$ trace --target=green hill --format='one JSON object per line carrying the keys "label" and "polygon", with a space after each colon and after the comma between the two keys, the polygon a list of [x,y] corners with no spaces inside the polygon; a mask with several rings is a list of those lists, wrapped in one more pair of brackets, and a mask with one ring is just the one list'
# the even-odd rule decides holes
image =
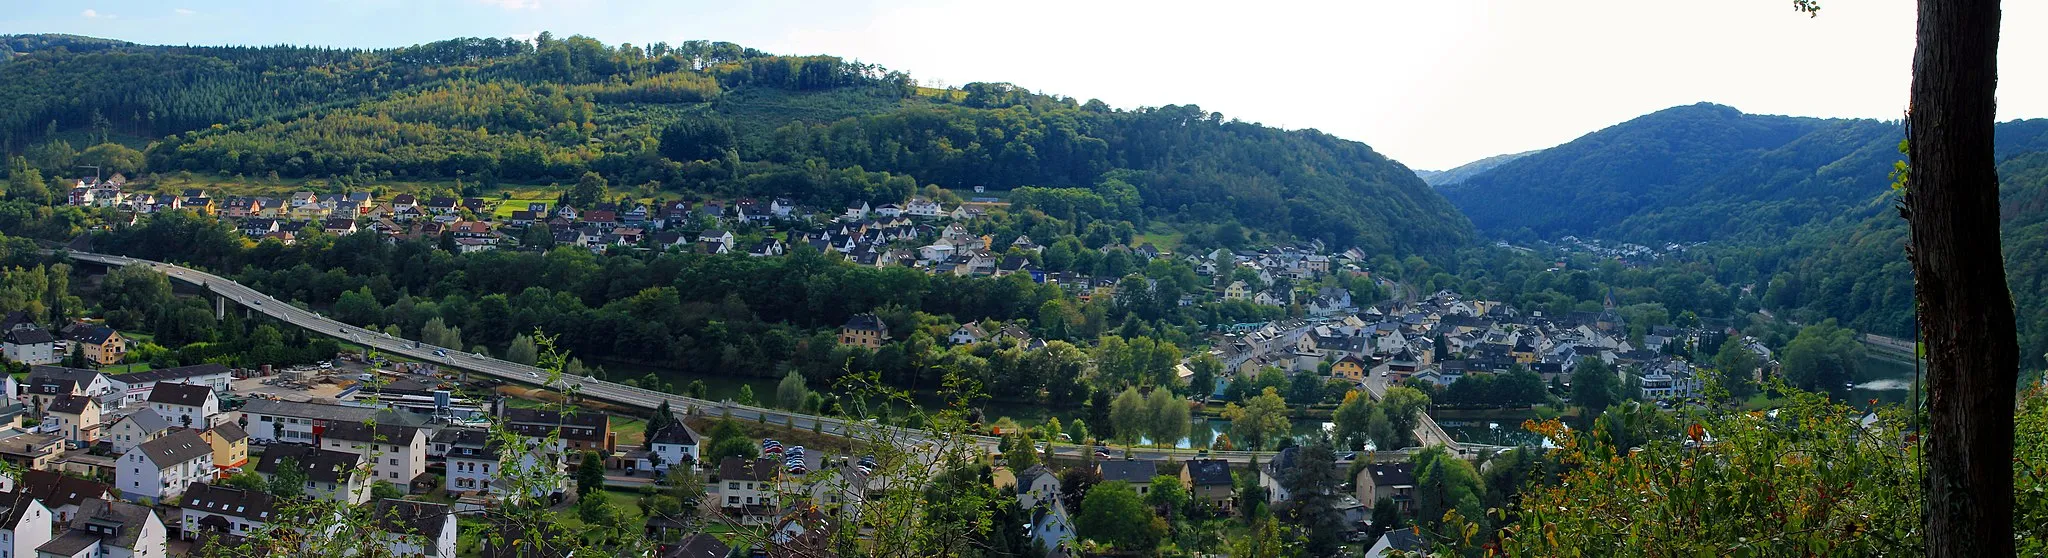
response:
{"label": "green hill", "polygon": [[[1672,108],[1646,115],[1502,165],[1441,189],[1482,231],[1509,237],[1553,238],[1574,235],[1651,242],[1786,239],[1802,226],[1877,213],[1889,185],[1892,164],[1901,159],[1896,147],[1905,134],[1899,123],[1870,120],[1804,118],[1746,114],[1726,106],[1702,104]],[[2048,121],[2020,121],[2000,125],[2000,157],[2048,148]]]}
{"label": "green hill", "polygon": [[[149,171],[365,181],[464,179],[468,184],[573,182],[593,171],[620,185],[650,185],[680,194],[791,196],[822,207],[857,201],[897,202],[919,184],[955,188],[1074,188],[1105,192],[1134,188],[1140,212],[1114,218],[1175,223],[1205,239],[1239,226],[1271,238],[1315,239],[1390,254],[1444,253],[1470,241],[1470,224],[1410,170],[1363,145],[1310,130],[1288,131],[1223,119],[1192,105],[1120,109],[1067,97],[1040,95],[1006,84],[977,83],[945,91],[920,88],[905,74],[828,56],[782,57],[726,43],[611,47],[585,37],[543,38],[534,44],[498,39],[459,39],[390,50],[164,47],[62,37],[0,37],[19,54],[0,65],[0,138],[13,153],[75,129],[162,138],[147,150]],[[84,53],[56,47],[67,44],[92,45]]]}

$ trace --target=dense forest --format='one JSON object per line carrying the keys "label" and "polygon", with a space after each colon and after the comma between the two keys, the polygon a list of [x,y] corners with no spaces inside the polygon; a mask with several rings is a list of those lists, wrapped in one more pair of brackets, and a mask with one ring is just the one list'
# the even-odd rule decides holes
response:
{"label": "dense forest", "polygon": [[943,90],[921,88],[906,74],[830,56],[776,56],[722,42],[610,46],[582,36],[559,39],[543,34],[538,40],[459,39],[390,50],[147,46],[64,37],[16,36],[2,41],[16,54],[0,65],[0,141],[9,152],[25,154],[49,176],[71,175],[78,146],[59,141],[82,130],[93,144],[122,139],[145,152],[151,174],[193,173],[256,179],[312,178],[356,185],[381,179],[460,180],[482,190],[503,183],[571,182],[592,171],[615,183],[692,195],[786,196],[822,206],[898,202],[910,189],[886,183],[1004,191],[1022,188],[1068,189],[1134,191],[1132,222],[1186,223],[1199,238],[1212,238],[1221,223],[1277,239],[1315,239],[1377,253],[1442,254],[1470,240],[1470,224],[1413,173],[1362,144],[1310,130],[1286,131],[1232,120],[1192,105],[1124,109],[987,82]]}

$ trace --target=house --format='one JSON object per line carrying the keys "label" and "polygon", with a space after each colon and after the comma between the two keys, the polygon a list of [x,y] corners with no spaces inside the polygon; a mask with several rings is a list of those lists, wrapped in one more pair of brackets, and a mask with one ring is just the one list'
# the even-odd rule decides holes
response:
{"label": "house", "polygon": [[[110,377],[96,370],[50,366],[31,366],[28,381],[30,395],[40,395],[53,397],[60,394],[75,394],[96,397],[104,397],[117,392],[116,387]],[[54,384],[59,387],[44,389],[36,386]]]}
{"label": "house", "polygon": [[1299,447],[1289,447],[1276,454],[1272,460],[1260,467],[1257,485],[1266,490],[1269,504],[1274,506],[1293,498],[1282,481],[1295,468]]}
{"label": "house", "polygon": [[438,214],[447,214],[455,212],[457,208],[457,200],[452,197],[433,197],[428,200],[425,205],[425,210],[431,213]]}
{"label": "house", "polygon": [[902,210],[902,214],[913,217],[921,217],[926,218],[937,217],[942,211],[941,205],[935,201],[922,198],[912,198]]}
{"label": "house", "polygon": [[45,408],[45,420],[54,423],[57,427],[57,433],[73,443],[88,444],[98,441],[103,427],[101,420],[101,406],[98,400],[87,396],[66,394],[55,397]]}
{"label": "house", "polygon": [[853,316],[843,325],[838,337],[838,343],[844,345],[855,345],[877,350],[889,337],[886,325],[873,313],[862,313]]}
{"label": "house", "polygon": [[870,211],[870,207],[866,202],[862,201],[852,205],[847,206],[840,220],[851,221],[858,221],[866,218]]}
{"label": "house", "polygon": [[67,523],[75,516],[85,500],[111,497],[112,489],[105,483],[61,474],[54,471],[30,469],[21,471],[18,490],[28,493],[45,506],[50,509],[58,523]]}
{"label": "house", "polygon": [[362,455],[373,462],[372,473],[375,481],[386,482],[399,487],[409,486],[412,481],[426,473],[427,435],[422,428],[402,425],[379,424],[372,426],[362,423],[337,423],[326,428],[320,446],[324,449]]}
{"label": "house", "polygon": [[386,498],[376,502],[372,511],[379,533],[388,556],[439,558],[456,558],[458,530],[456,513],[446,504]]}
{"label": "house", "polygon": [[1226,300],[1250,300],[1251,292],[1247,284],[1243,281],[1234,281],[1226,286],[1223,292],[1223,298]]}
{"label": "house", "polygon": [[143,402],[149,399],[156,385],[160,383],[175,383],[209,387],[216,394],[229,392],[234,372],[222,364],[207,363],[109,376],[108,380],[116,392],[124,392],[122,405]]}
{"label": "house", "polygon": [[716,475],[706,485],[718,496],[721,508],[729,515],[734,516],[744,525],[759,525],[773,520],[776,512],[776,492],[774,485],[781,468],[775,460],[766,458],[749,460],[736,457],[726,457],[721,461]]}
{"label": "house", "polygon": [[218,478],[225,478],[239,471],[248,462],[248,434],[235,422],[222,422],[200,432],[202,438],[207,441],[213,453],[213,459]]}
{"label": "house", "polygon": [[268,447],[264,456],[257,465],[256,472],[268,482],[288,467],[295,468],[306,477],[305,494],[319,499],[344,503],[352,505],[366,502],[370,495],[370,482],[366,475],[357,474],[368,462],[366,457],[353,453],[334,451],[299,444],[275,444]]}
{"label": "house", "polygon": [[[501,468],[501,455],[504,450],[498,442],[491,440],[487,430],[468,428],[445,429],[435,437],[434,447],[442,447],[445,441],[446,478],[445,489],[451,492],[473,491],[488,495],[503,491],[492,486],[504,472]],[[557,472],[565,468],[566,455],[557,448],[544,448],[528,439],[519,466],[531,472],[545,466],[554,467]],[[543,497],[567,491],[567,478],[562,478],[563,483],[553,486],[536,486],[524,497]]]}
{"label": "house", "polygon": [[149,507],[119,501],[94,498],[80,504],[79,511],[62,534],[37,548],[38,558],[166,558],[168,553],[166,526]]}
{"label": "house", "polygon": [[978,343],[989,336],[987,332],[976,323],[967,323],[956,328],[948,338],[948,342],[955,345],[970,344]]}
{"label": "house", "polygon": [[609,454],[616,449],[616,435],[611,429],[611,416],[600,412],[566,413],[537,409],[502,408],[499,413],[501,421],[506,424],[508,430],[532,440],[539,440],[558,430],[561,448],[570,451],[597,451]]}
{"label": "house", "polygon": [[717,229],[708,229],[698,234],[697,241],[701,243],[705,243],[716,244],[720,246],[720,250],[713,253],[724,253],[733,249],[736,242],[736,238],[731,232]]}
{"label": "house", "polygon": [[1356,356],[1348,355],[1331,364],[1331,376],[1340,377],[1355,382],[1363,382],[1368,367],[1364,361]]}
{"label": "house", "polygon": [[412,209],[416,208],[418,204],[418,200],[416,196],[412,194],[399,194],[394,196],[391,202],[391,206],[395,209]]}
{"label": "house", "polygon": [[1061,483],[1058,477],[1048,468],[1042,465],[1034,465],[1016,475],[1016,492],[1020,507],[1027,510],[1036,508],[1041,503],[1048,503],[1061,492]]}
{"label": "house", "polygon": [[0,433],[5,438],[0,444],[0,460],[21,470],[54,470],[53,464],[57,462],[66,445],[64,439],[55,434],[23,433],[16,431]]}
{"label": "house", "polygon": [[1383,499],[1392,500],[1401,512],[1408,513],[1413,512],[1416,481],[1412,463],[1372,463],[1364,466],[1359,472],[1355,480],[1356,499],[1371,506]]}
{"label": "house", "polygon": [[211,387],[178,383],[161,383],[154,387],[146,401],[148,408],[155,411],[165,419],[185,428],[207,428],[215,417],[220,414],[219,401]]}
{"label": "house", "polygon": [[748,250],[748,255],[756,257],[770,257],[783,255],[786,251],[786,247],[779,239],[769,238],[758,243]]}
{"label": "house", "polygon": [[143,443],[157,439],[169,433],[171,423],[153,410],[145,408],[120,419],[107,428],[101,438],[109,442],[114,454],[126,454]]}
{"label": "house", "polygon": [[0,493],[0,506],[4,506],[4,515],[0,515],[0,558],[32,558],[36,556],[36,548],[51,540],[54,527],[53,513],[26,490]]}
{"label": "house", "polygon": [[242,537],[261,532],[280,517],[275,497],[266,492],[247,490],[226,485],[192,484],[177,503],[176,523],[180,525],[180,539],[194,540],[207,533]]}
{"label": "house", "polygon": [[666,427],[646,434],[647,456],[637,465],[639,469],[665,472],[675,466],[687,466],[697,463],[699,459],[699,441],[701,437],[679,420]]}
{"label": "house", "polygon": [[62,357],[55,350],[55,337],[48,331],[32,326],[5,332],[4,340],[4,355],[8,361],[32,365],[44,365],[58,363]]}
{"label": "house", "polygon": [[322,226],[323,231],[331,235],[344,235],[353,234],[359,230],[354,218],[330,218],[324,220]]}
{"label": "house", "polygon": [[66,327],[61,333],[76,346],[82,347],[84,355],[89,361],[101,365],[119,364],[125,356],[127,349],[127,340],[117,332],[108,327],[81,323]]}
{"label": "house", "polygon": [[1064,503],[1056,497],[1046,505],[1038,507],[1032,511],[1029,535],[1038,547],[1046,550],[1046,556],[1075,556],[1078,549],[1078,537],[1071,517]]}
{"label": "house", "polygon": [[1104,482],[1125,482],[1142,497],[1149,492],[1152,478],[1157,475],[1157,467],[1153,461],[1127,460],[1107,460],[1098,462],[1096,472]]}
{"label": "house", "polygon": [[123,499],[137,501],[145,498],[155,501],[175,500],[191,484],[205,482],[213,478],[215,471],[212,460],[212,447],[193,430],[177,430],[159,438],[140,444],[136,450],[122,456],[117,467],[115,487],[119,490]]}

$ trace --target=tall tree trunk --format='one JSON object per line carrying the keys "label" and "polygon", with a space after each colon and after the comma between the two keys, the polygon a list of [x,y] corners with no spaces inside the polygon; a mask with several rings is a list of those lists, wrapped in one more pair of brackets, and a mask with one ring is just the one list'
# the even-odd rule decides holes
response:
{"label": "tall tree trunk", "polygon": [[1925,526],[1930,557],[2013,556],[2012,470],[2015,386],[2018,361],[2015,314],[2006,284],[1999,233],[1997,183],[1993,151],[1994,99],[2000,12],[1999,0],[1920,0],[1909,117],[1910,182],[1906,202],[1912,235],[1912,264],[1929,369],[1931,423],[1926,430]]}

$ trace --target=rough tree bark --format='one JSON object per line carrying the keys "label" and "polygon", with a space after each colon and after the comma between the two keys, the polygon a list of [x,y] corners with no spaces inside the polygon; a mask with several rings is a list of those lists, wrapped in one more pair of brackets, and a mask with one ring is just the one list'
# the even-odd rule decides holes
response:
{"label": "rough tree bark", "polygon": [[1993,138],[1996,58],[2000,26],[1999,0],[1920,0],[1909,116],[1910,183],[1905,202],[1912,235],[1911,252],[1922,333],[1928,355],[1930,395],[1926,453],[1925,516],[1928,555],[1939,557],[2013,556],[2012,470],[2015,386],[2018,361],[2015,314],[2006,284],[2001,248]]}

